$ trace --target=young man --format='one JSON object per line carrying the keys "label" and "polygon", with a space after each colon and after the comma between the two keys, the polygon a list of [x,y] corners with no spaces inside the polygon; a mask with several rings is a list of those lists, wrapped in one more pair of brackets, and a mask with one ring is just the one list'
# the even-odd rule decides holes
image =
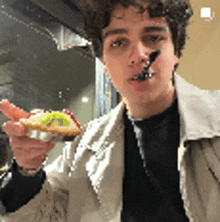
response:
{"label": "young man", "polygon": [[[41,169],[35,175],[31,174],[27,177],[22,176],[24,170],[36,169],[40,166],[49,150],[53,148],[53,144],[31,139],[26,136],[27,130],[15,120],[12,104],[4,100],[0,104],[1,110],[13,120],[3,124],[3,130],[11,137],[11,145],[16,159],[12,165],[13,178],[9,180],[5,179],[5,183],[0,193],[2,202],[2,218],[6,221],[53,222],[57,221],[78,222],[98,221],[103,222],[134,222],[184,221],[215,222],[220,219],[220,191],[219,187],[220,177],[220,143],[219,92],[202,91],[186,82],[179,76],[173,74],[185,42],[185,29],[192,12],[190,4],[183,0],[145,1],[101,1],[97,0],[78,5],[85,13],[85,26],[88,36],[92,40],[96,56],[100,58],[106,73],[108,73],[113,83],[124,99],[111,113],[88,123],[84,128],[83,133],[73,142],[66,145],[63,156],[59,157],[53,164],[45,169],[46,173]],[[133,78],[141,72],[151,53],[156,50],[161,50],[161,55],[157,57],[150,67],[151,78],[141,81],[137,81]],[[20,111],[19,116],[24,118],[28,115]]]}

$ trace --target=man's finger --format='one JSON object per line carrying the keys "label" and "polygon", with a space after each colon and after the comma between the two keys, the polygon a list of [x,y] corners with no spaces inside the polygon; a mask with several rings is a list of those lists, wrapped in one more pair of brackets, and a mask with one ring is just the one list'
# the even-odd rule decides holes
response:
{"label": "man's finger", "polygon": [[10,136],[22,136],[27,134],[29,130],[28,128],[24,127],[22,123],[18,122],[7,121],[7,122],[2,125],[2,130],[7,134]]}
{"label": "man's finger", "polygon": [[21,118],[29,118],[31,114],[26,112],[23,110],[17,107],[13,104],[11,103],[7,100],[2,100],[0,103],[0,109],[4,115],[5,115],[10,119],[14,121],[18,121]]}

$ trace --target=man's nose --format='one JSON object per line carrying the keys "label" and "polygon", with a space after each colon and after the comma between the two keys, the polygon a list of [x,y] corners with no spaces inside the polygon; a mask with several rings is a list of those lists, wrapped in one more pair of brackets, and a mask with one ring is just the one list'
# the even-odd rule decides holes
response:
{"label": "man's nose", "polygon": [[135,64],[137,65],[141,63],[146,63],[148,61],[151,50],[145,46],[144,47],[143,43],[139,42],[138,43],[132,46],[129,57],[129,65],[133,65]]}

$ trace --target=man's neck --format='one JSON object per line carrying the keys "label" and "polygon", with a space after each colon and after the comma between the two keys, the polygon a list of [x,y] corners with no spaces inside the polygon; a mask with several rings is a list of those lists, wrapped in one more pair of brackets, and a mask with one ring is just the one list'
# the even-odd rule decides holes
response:
{"label": "man's neck", "polygon": [[175,90],[174,92],[171,96],[163,98],[160,99],[160,100],[143,104],[133,103],[126,102],[126,100],[125,99],[126,106],[128,110],[129,115],[137,119],[145,119],[163,112],[165,110],[169,107],[174,103],[176,99],[176,95]]}

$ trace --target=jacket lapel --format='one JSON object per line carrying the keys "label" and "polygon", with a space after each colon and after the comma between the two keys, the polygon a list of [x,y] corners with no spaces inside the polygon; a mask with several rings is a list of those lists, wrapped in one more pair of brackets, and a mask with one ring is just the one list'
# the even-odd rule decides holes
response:
{"label": "jacket lapel", "polygon": [[123,115],[124,105],[122,102],[118,107],[111,112],[108,123],[105,128],[103,128],[101,137],[100,137],[99,141],[91,141],[89,149],[94,153],[86,164],[86,168],[88,176],[90,179],[93,188],[96,194],[100,204],[102,212],[107,216],[109,220],[114,219],[117,213],[121,211],[122,197],[123,180],[124,168],[124,132]]}
{"label": "jacket lapel", "polygon": [[176,74],[175,74],[174,78],[175,82],[175,88],[178,101],[178,109],[180,117],[180,145],[178,149],[178,168],[179,172],[181,167],[180,167],[185,160],[184,156],[187,151],[187,148],[190,142],[194,140],[198,140],[202,138],[212,138],[215,136],[220,136],[220,119],[219,115],[220,111],[220,105],[216,100],[220,101],[220,95],[219,91],[214,91],[202,90],[195,86],[186,82],[183,78]]}

